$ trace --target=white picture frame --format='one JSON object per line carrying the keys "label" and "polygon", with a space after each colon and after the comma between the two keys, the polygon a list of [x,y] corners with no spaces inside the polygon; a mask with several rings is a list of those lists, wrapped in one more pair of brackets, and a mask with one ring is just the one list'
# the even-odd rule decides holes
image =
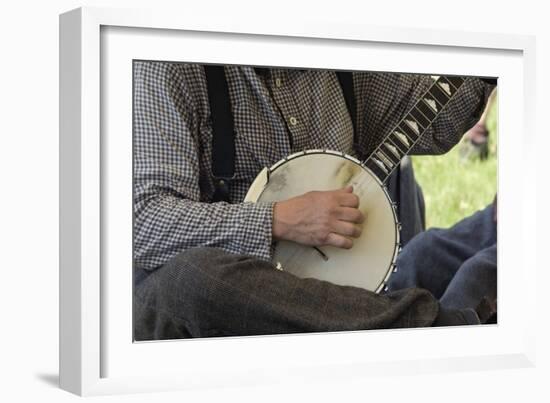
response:
{"label": "white picture frame", "polygon": [[[535,187],[536,176],[522,178],[508,163],[515,159],[527,164],[534,154],[533,122],[535,77],[535,40],[530,36],[366,26],[310,19],[280,25],[276,21],[232,18],[225,20],[147,10],[121,10],[98,8],[82,8],[60,15],[60,384],[63,389],[81,395],[124,393],[232,385],[240,386],[300,380],[330,380],[379,374],[427,372],[527,367],[534,365],[534,323],[531,317],[536,297],[534,290],[518,290],[517,303],[511,304],[512,277],[506,268],[513,266],[521,278],[536,278],[536,242],[528,242],[528,233],[536,233],[536,209],[526,207],[534,204],[535,195],[524,190]],[[367,69],[372,70],[498,76],[500,96],[499,185],[499,295],[499,325],[480,327],[294,335],[149,343],[132,343],[127,321],[131,318],[131,235],[131,206],[127,202],[130,195],[131,134],[128,130],[128,86],[128,59],[174,60],[174,45],[182,42],[189,45],[177,60],[199,62]],[[412,53],[424,56],[444,55],[432,60],[430,72],[420,56],[404,64],[399,56]],[[352,67],[349,58],[359,51],[379,56],[368,62],[356,58]],[[460,62],[463,56],[481,63],[471,68]],[[319,48],[342,53],[326,60]],[[186,353],[185,366],[171,358]],[[378,346],[390,343],[398,347],[389,352]],[[403,344],[404,339],[415,342],[415,352]],[[512,131],[522,140],[513,144],[509,141]],[[465,338],[476,338],[476,345],[461,343]],[[124,251],[113,255],[112,241]],[[120,270],[112,270],[114,262],[125,262]],[[206,364],[202,358],[207,351],[213,359]],[[224,50],[219,44],[225,41],[233,45]],[[113,157],[120,158],[120,166],[113,165]],[[245,51],[266,48],[274,51]],[[115,137],[112,128],[121,128]],[[353,347],[363,345],[360,353]],[[106,76],[124,79],[106,80]],[[210,45],[216,52],[207,53]],[[318,355],[320,347],[327,351]]]}

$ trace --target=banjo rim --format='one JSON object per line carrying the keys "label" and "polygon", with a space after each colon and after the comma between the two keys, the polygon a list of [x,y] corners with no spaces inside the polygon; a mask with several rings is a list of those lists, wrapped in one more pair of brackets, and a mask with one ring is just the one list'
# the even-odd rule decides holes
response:
{"label": "banjo rim", "polygon": [[358,165],[363,169],[377,182],[388,202],[391,208],[395,228],[394,251],[388,268],[385,275],[378,286],[372,291],[379,294],[385,287],[389,278],[396,268],[396,261],[401,247],[400,240],[400,231],[401,225],[397,216],[396,205],[391,198],[385,185],[366,165],[356,158],[348,154],[328,149],[311,149],[301,151],[291,154],[272,165],[267,171],[267,182],[261,192],[259,193],[256,201],[260,199],[266,188],[271,174],[276,170],[288,162],[295,159],[305,156],[317,154],[326,154],[345,159],[350,161]]}

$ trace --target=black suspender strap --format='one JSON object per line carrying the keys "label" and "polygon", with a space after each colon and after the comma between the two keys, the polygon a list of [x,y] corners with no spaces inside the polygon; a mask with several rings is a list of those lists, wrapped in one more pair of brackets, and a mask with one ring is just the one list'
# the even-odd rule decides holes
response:
{"label": "black suspender strap", "polygon": [[347,72],[340,71],[336,72],[340,85],[342,89],[346,105],[349,112],[351,118],[354,131],[354,136],[357,132],[356,121],[356,103],[354,91],[353,81],[353,77],[352,72]]}
{"label": "black suspender strap", "polygon": [[234,124],[227,83],[223,66],[205,65],[205,69],[209,100],[213,132],[212,137],[212,172],[215,190],[213,198],[214,202],[222,201],[229,202],[229,197],[230,183],[234,176],[235,166],[235,159]]}

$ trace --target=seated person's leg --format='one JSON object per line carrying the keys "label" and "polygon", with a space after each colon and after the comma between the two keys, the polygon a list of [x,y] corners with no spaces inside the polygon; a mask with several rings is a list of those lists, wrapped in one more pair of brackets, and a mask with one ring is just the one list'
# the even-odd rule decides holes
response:
{"label": "seated person's leg", "polygon": [[409,289],[386,295],[379,295],[357,287],[338,286],[324,281],[297,278],[289,273],[277,270],[269,263],[247,256],[230,254],[214,248],[198,248],[185,251],[151,274],[134,288],[134,336],[136,340],[153,340],[192,337],[244,335],[370,329],[431,326],[438,313],[438,303],[429,292],[419,289]]}
{"label": "seated person's leg", "polygon": [[441,297],[455,274],[466,260],[470,258],[480,250],[488,247],[496,243],[496,225],[493,220],[493,207],[489,206],[464,219],[449,229],[431,229],[418,235],[409,242],[403,249],[397,260],[397,271],[391,275],[388,285],[389,291],[412,287],[419,287],[427,289],[437,298]]}
{"label": "seated person's leg", "polygon": [[440,300],[441,306],[450,309],[476,308],[484,297],[494,300],[496,299],[497,267],[497,244],[482,250],[469,259],[464,262],[450,283]]}

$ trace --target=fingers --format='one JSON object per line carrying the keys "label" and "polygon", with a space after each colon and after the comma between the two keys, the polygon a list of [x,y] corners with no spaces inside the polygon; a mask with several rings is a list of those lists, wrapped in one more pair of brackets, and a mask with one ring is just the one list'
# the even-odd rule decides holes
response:
{"label": "fingers", "polygon": [[352,193],[342,193],[338,195],[338,202],[340,206],[345,207],[358,208],[360,203],[359,197],[356,195]]}
{"label": "fingers", "polygon": [[353,186],[348,186],[339,190],[340,194],[337,195],[338,205],[339,203],[340,207],[336,212],[336,217],[341,220],[359,224],[364,221],[364,217],[362,213],[358,210],[360,204],[360,200],[358,196],[352,193],[353,191]]}
{"label": "fingers", "polygon": [[348,249],[353,246],[354,239],[359,237],[362,231],[361,224],[365,219],[364,215],[358,208],[360,203],[358,196],[354,194],[352,185],[344,188],[332,191],[312,191],[296,197],[275,204],[273,214],[273,239],[284,239],[306,245],[317,246],[329,245],[340,248]]}
{"label": "fingers", "polygon": [[342,206],[351,207],[359,207],[359,197],[353,193],[353,186],[350,185],[340,189],[332,191],[328,191],[328,193],[334,193],[338,201]]}
{"label": "fingers", "polygon": [[332,226],[334,233],[350,238],[357,238],[361,235],[362,231],[362,227],[349,222],[343,221],[336,221]]}
{"label": "fingers", "polygon": [[335,217],[340,220],[358,224],[364,223],[365,218],[364,214],[356,208],[346,207],[341,207],[335,212]]}
{"label": "fingers", "polygon": [[353,241],[350,239],[344,236],[334,233],[330,233],[327,238],[326,243],[328,245],[334,246],[340,248],[346,249],[350,249],[353,245]]}

